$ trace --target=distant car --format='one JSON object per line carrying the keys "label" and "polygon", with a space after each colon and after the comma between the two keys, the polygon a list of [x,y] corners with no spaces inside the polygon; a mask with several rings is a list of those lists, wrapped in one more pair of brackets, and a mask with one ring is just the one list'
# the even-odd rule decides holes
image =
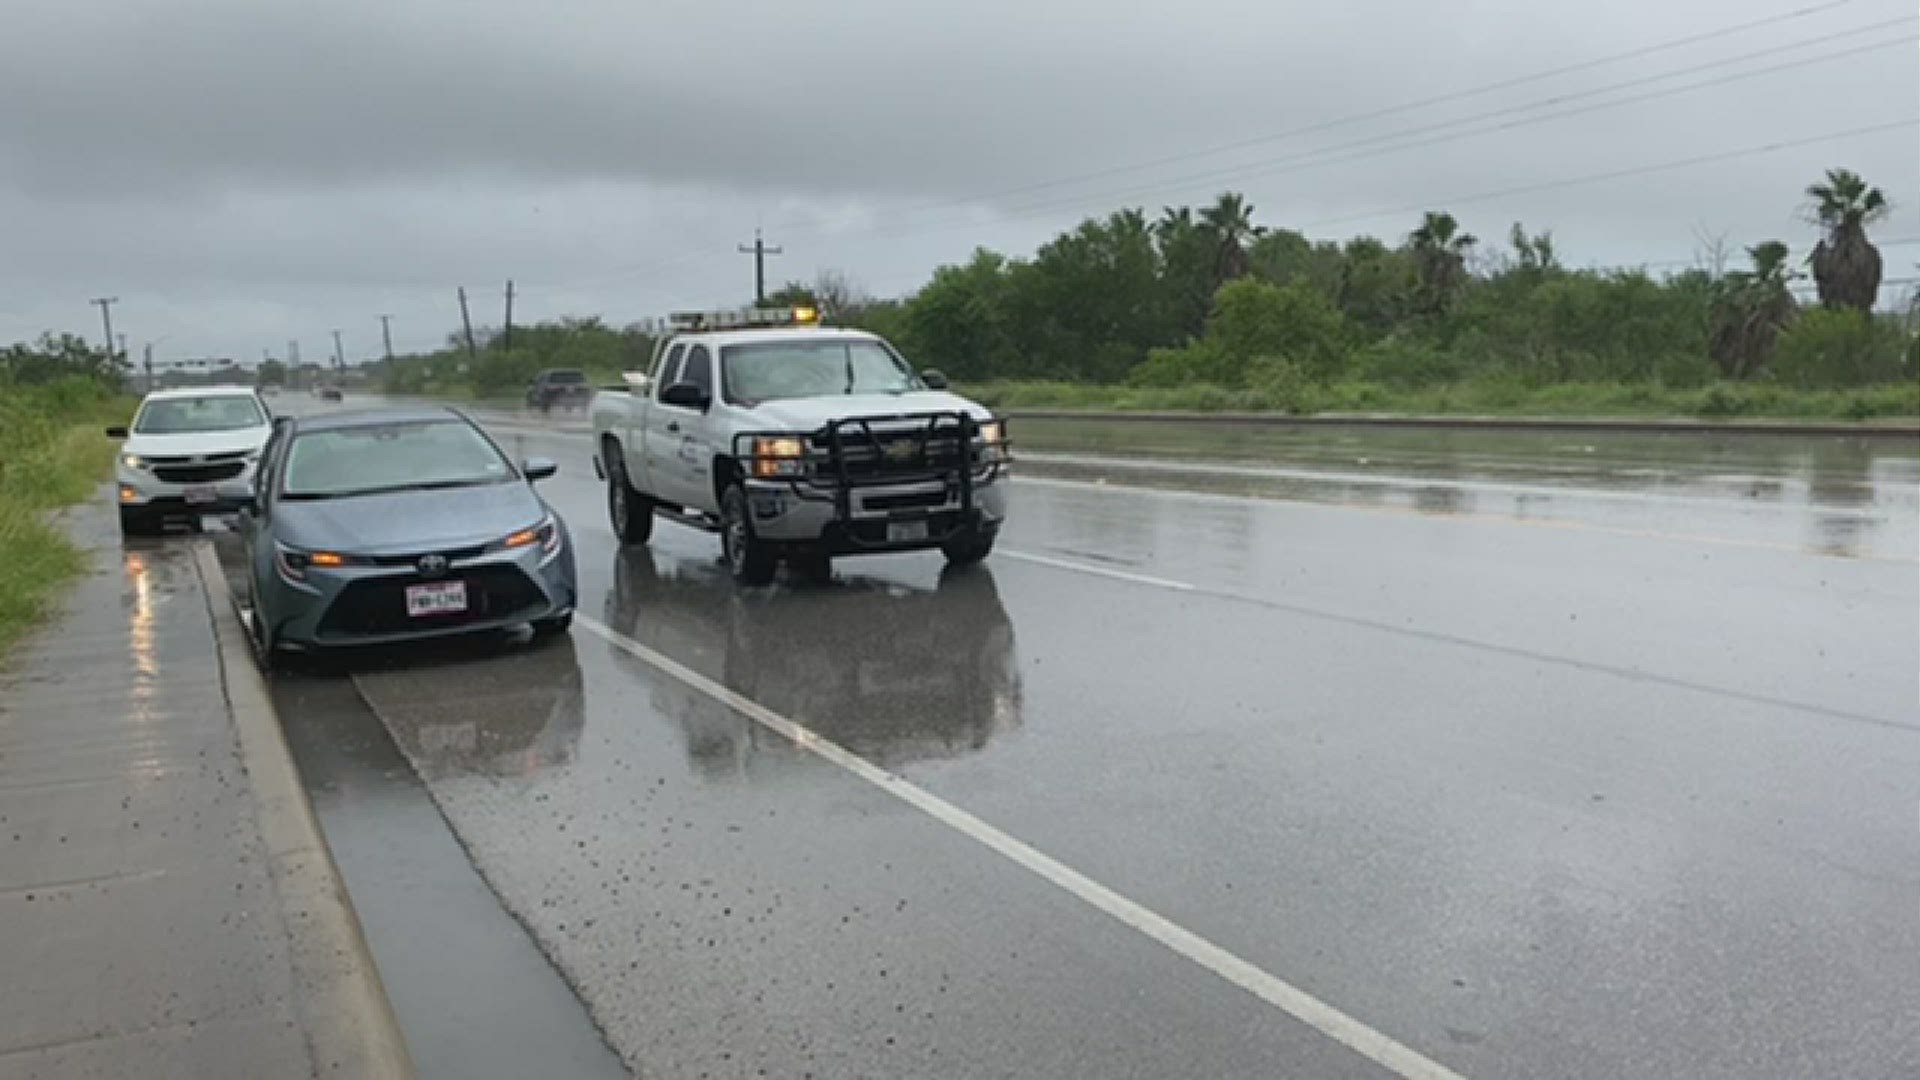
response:
{"label": "distant car", "polygon": [[540,373],[529,385],[526,392],[526,402],[529,407],[546,411],[557,405],[567,408],[584,407],[593,396],[593,391],[583,371],[568,369],[552,369]]}
{"label": "distant car", "polygon": [[553,462],[534,458],[516,465],[471,420],[451,409],[422,407],[323,414],[279,419],[263,454],[254,497],[240,515],[250,630],[259,653],[270,661],[279,649],[384,643],[531,623],[536,632],[561,632],[569,626],[577,600],[575,562],[566,525],[531,486],[557,471]]}
{"label": "distant car", "polygon": [[148,535],[160,532],[169,520],[196,522],[202,514],[236,510],[250,498],[254,466],[271,431],[270,410],[253,390],[242,386],[158,390],[145,397],[129,426],[107,428],[108,436],[124,439],[116,466],[116,498],[123,535]]}
{"label": "distant car", "polygon": [[339,387],[329,385],[320,387],[317,392],[318,397],[323,401],[330,402],[339,402],[343,400],[343,393]]}

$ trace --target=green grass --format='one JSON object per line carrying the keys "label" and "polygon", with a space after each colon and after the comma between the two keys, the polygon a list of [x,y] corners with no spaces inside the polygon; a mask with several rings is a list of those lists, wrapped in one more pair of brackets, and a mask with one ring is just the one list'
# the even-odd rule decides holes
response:
{"label": "green grass", "polygon": [[1799,390],[1771,384],[1719,383],[1684,389],[1652,383],[1567,383],[1531,387],[1510,380],[1481,380],[1421,387],[1396,387],[1366,381],[1267,389],[1231,389],[1211,385],[1159,388],[1029,381],[979,383],[959,390],[994,409],[1074,409],[1096,411],[1274,412],[1304,414],[1459,415],[1463,416],[1829,420],[1859,421],[1920,418],[1920,380],[1848,390]]}
{"label": "green grass", "polygon": [[84,557],[46,517],[46,511],[86,499],[109,473],[116,446],[101,432],[104,425],[124,420],[130,411],[129,401],[113,397],[86,381],[73,380],[37,387],[0,386],[0,654],[43,618],[59,588],[86,567]]}

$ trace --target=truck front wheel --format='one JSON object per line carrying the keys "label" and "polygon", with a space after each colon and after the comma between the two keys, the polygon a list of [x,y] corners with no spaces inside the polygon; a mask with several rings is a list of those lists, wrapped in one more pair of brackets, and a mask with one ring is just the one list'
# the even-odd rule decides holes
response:
{"label": "truck front wheel", "polygon": [[958,566],[972,565],[982,561],[991,553],[996,537],[995,532],[968,530],[946,541],[941,548],[949,563]]}
{"label": "truck front wheel", "polygon": [[615,535],[624,543],[645,544],[650,538],[653,526],[653,500],[632,487],[625,471],[623,454],[616,449],[605,455],[608,478],[608,506],[610,522]]}
{"label": "truck front wheel", "polygon": [[722,538],[723,551],[731,574],[741,584],[758,586],[770,583],[774,578],[778,563],[777,552],[769,545],[754,537],[748,515],[747,498],[742,487],[737,482],[726,489],[721,500]]}

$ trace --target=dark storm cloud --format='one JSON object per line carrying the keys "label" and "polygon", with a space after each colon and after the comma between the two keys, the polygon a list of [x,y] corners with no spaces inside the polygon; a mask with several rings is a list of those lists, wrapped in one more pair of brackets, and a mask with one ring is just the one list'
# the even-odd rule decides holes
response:
{"label": "dark storm cloud", "polygon": [[[979,244],[1021,254],[1086,213],[1204,200],[1227,185],[1247,192],[1263,224],[1304,226],[1317,235],[1405,235],[1419,206],[1452,204],[1469,229],[1496,240],[1514,219],[1552,229],[1577,265],[1686,258],[1703,232],[1740,244],[1775,235],[1808,248],[1799,190],[1826,165],[1849,163],[1883,186],[1899,208],[1886,236],[1919,234],[1913,130],[1732,159],[1715,165],[1477,200],[1478,195],[1911,116],[1920,77],[1912,43],[1647,102],[1446,140],[1360,159],[1301,158],[1358,139],[1424,127],[1904,17],[1900,27],[1780,54],[1783,61],[1912,34],[1913,5],[1895,0],[1582,4],[1513,0],[1453,4],[1210,0],[1121,6],[1084,0],[954,3],[858,0],[822,5],[480,0],[178,3],[45,1],[6,10],[0,48],[0,220],[8,223],[0,341],[55,327],[88,330],[87,295],[119,292],[130,332],[182,349],[250,354],[391,310],[405,348],[435,343],[453,321],[452,286],[521,280],[527,317],[589,310],[626,320],[684,304],[738,302],[748,268],[732,248],[760,223],[788,250],[772,268],[783,279],[837,266],[883,294],[905,291]],[[1802,8],[1801,16],[1638,59],[1224,153],[1193,153]],[[1036,188],[1032,186],[1164,157],[1164,164]],[[1888,248],[1889,273],[1909,268],[1920,250]]]}

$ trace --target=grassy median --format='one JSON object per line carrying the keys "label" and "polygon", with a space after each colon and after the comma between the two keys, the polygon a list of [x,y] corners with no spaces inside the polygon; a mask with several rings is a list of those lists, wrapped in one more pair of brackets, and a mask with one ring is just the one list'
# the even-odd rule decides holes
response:
{"label": "grassy median", "polygon": [[1864,421],[1920,417],[1920,380],[1848,389],[1808,390],[1763,383],[1719,382],[1683,388],[1650,383],[1564,383],[1530,386],[1511,380],[1487,379],[1418,387],[1396,387],[1370,381],[1237,390],[1204,384],[1163,388],[1034,381],[989,382],[964,386],[961,391],[989,406],[1004,409],[1033,408],[1133,411],[1340,413],[1525,417],[1763,419]]}
{"label": "grassy median", "polygon": [[42,385],[16,386],[0,383],[0,651],[4,651],[43,616],[60,586],[85,568],[85,558],[47,518],[47,511],[89,498],[109,473],[116,447],[101,431],[104,425],[125,421],[132,403],[88,379],[72,378]]}

